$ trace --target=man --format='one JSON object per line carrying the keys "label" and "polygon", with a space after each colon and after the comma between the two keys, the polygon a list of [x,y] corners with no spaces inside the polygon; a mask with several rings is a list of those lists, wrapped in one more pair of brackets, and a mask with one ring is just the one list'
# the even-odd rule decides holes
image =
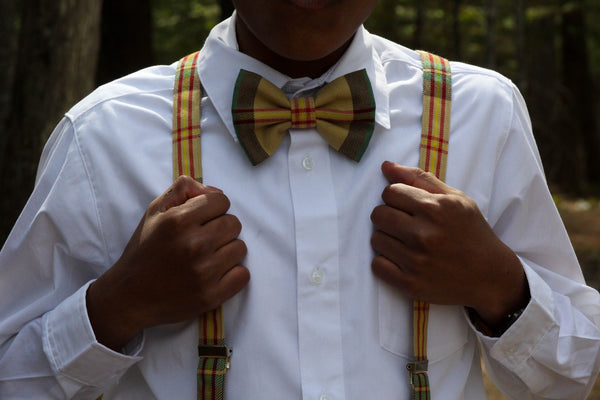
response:
{"label": "man", "polygon": [[[214,28],[198,58],[197,73],[202,83],[202,163],[205,186],[185,176],[171,185],[171,126],[175,65],[148,69],[103,87],[72,109],[58,126],[42,157],[36,187],[0,257],[2,305],[0,312],[0,398],[44,398],[194,398],[196,391],[198,316],[224,303],[226,340],[234,350],[227,378],[227,399],[283,398],[348,399],[408,397],[410,388],[405,366],[412,361],[411,298],[432,302],[428,340],[429,378],[434,399],[483,399],[478,339],[494,380],[510,398],[585,398],[597,373],[600,312],[597,292],[586,286],[545,183],[522,99],[510,82],[493,72],[453,63],[452,122],[446,184],[417,168],[422,112],[422,68],[418,54],[369,34],[360,26],[375,6],[375,0],[237,0],[235,17]],[[230,111],[236,79],[241,69],[258,73],[281,88],[288,97],[311,96],[326,83],[355,70],[366,69],[376,102],[375,132],[359,164],[333,151],[314,129],[291,130],[273,155],[253,168],[237,140]]]}

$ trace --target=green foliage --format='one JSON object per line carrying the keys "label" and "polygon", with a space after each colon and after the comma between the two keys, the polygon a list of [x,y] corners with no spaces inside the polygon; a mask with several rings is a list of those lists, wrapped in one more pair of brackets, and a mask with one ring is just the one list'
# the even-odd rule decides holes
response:
{"label": "green foliage", "polygon": [[160,64],[169,64],[190,53],[199,50],[202,46],[210,30],[218,21],[220,14],[220,7],[216,0],[153,0],[154,35],[153,40],[156,61]]}

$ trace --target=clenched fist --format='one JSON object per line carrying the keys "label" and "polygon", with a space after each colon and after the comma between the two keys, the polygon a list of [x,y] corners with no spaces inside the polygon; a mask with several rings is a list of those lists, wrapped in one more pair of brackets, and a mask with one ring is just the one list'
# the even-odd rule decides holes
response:
{"label": "clenched fist", "polygon": [[116,350],[120,349],[136,334],[147,327],[190,320],[205,312],[215,308],[234,295],[246,285],[250,278],[249,270],[241,265],[247,251],[244,242],[238,239],[242,225],[235,216],[226,213],[230,205],[228,198],[218,189],[205,186],[188,177],[179,177],[167,191],[151,203],[119,260],[89,287],[86,298],[88,311],[94,332],[99,342]]}
{"label": "clenched fist", "polygon": [[499,239],[483,217],[475,202],[462,192],[447,185],[434,176],[419,169],[387,162],[382,165],[383,173],[390,183],[382,193],[383,204],[373,210],[371,218],[376,229],[372,237],[372,245],[377,254],[372,263],[372,269],[376,275],[412,298],[438,304],[471,306],[490,327],[500,323],[506,315],[524,306],[529,298],[529,291],[523,267],[513,251]]}

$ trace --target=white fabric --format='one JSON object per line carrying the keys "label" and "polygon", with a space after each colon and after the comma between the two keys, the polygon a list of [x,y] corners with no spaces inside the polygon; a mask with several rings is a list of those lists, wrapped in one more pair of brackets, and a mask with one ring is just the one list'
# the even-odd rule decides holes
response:
{"label": "white fabric", "polygon": [[[386,184],[379,168],[384,159],[417,166],[422,114],[422,73],[419,55],[360,29],[345,56],[322,79],[294,81],[236,50],[234,27],[230,21],[215,27],[204,47],[197,67],[206,92],[202,100],[202,140],[205,183],[221,188],[231,198],[231,212],[240,218],[249,252],[245,262],[252,274],[250,285],[225,305],[227,341],[234,350],[226,387],[227,399],[408,399],[409,387],[406,366],[412,355],[410,301],[374,277],[369,266],[374,255],[369,243],[372,228],[369,216]],[[95,342],[85,308],[85,286],[116,262],[149,202],[163,192],[172,182],[171,152],[172,90],[176,64],[146,69],[98,89],[67,113],[44,149],[35,190],[0,255],[0,398],[92,398],[104,392],[104,399],[195,399],[197,326],[194,321],[148,329],[119,354]],[[511,82],[494,72],[453,62],[453,101],[447,183],[471,195],[497,234],[520,256],[528,277],[532,298],[522,317],[499,339],[485,337],[472,327],[461,307],[431,306],[429,337],[430,377],[433,399],[484,399],[477,338],[481,341],[488,370],[509,399],[583,399],[598,368],[600,301],[597,291],[586,287],[571,246],[549,194],[523,100]],[[235,139],[230,112],[233,85],[240,67],[261,74],[280,87],[304,86],[307,91],[350,71],[365,67],[374,87],[377,123],[370,145],[359,165],[336,153],[313,131],[291,131],[273,157],[253,168]]]}

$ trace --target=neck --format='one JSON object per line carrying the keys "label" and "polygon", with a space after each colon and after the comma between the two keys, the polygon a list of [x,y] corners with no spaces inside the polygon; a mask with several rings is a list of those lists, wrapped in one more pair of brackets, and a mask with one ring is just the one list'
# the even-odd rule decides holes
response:
{"label": "neck", "polygon": [[257,38],[253,34],[244,23],[240,22],[241,18],[236,18],[236,32],[238,44],[240,51],[258,60],[280,72],[292,78],[308,77],[313,79],[321,76],[339,60],[349,46],[353,38],[351,38],[342,46],[326,56],[319,59],[307,61],[300,61],[284,57],[274,52],[267,47]]}

